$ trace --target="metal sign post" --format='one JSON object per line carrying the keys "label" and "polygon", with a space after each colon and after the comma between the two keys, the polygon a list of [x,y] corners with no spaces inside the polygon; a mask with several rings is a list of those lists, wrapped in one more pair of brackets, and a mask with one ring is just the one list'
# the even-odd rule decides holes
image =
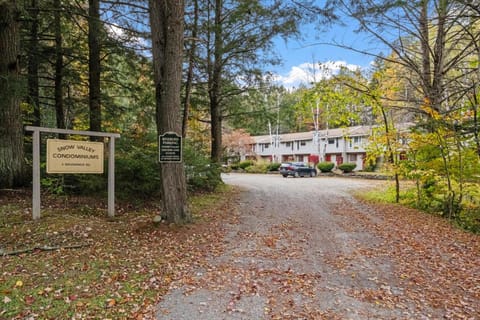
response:
{"label": "metal sign post", "polygon": [[40,218],[41,201],[40,196],[40,132],[79,135],[89,136],[108,137],[109,139],[109,150],[108,173],[108,214],[111,218],[115,215],[114,192],[115,175],[114,174],[114,162],[115,138],[119,138],[121,134],[115,133],[108,133],[88,131],[81,131],[62,129],[38,127],[34,126],[26,126],[25,130],[33,132],[33,149],[32,196],[32,214],[34,221]]}

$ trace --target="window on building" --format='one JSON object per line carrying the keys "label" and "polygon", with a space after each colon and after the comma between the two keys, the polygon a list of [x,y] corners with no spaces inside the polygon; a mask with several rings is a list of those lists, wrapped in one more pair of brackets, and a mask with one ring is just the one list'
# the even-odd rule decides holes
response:
{"label": "window on building", "polygon": [[335,140],[337,139],[329,138],[328,140],[328,144],[335,144]]}
{"label": "window on building", "polygon": [[286,147],[291,147],[291,142],[286,142]]}
{"label": "window on building", "polygon": [[349,162],[356,162],[357,160],[357,154],[350,154],[349,157]]}
{"label": "window on building", "polygon": [[305,141],[301,141],[300,144],[302,146],[306,146],[306,142]]}

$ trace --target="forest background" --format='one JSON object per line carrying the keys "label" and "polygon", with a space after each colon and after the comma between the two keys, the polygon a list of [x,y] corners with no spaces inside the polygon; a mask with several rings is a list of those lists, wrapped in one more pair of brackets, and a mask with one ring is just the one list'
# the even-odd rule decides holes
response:
{"label": "forest background", "polygon": [[[30,185],[31,139],[22,129],[26,125],[122,133],[118,145],[116,181],[120,197],[147,198],[158,196],[167,173],[158,163],[157,138],[172,123],[179,128],[184,139],[184,164],[179,172],[190,190],[213,190],[220,182],[220,168],[227,158],[237,155],[249,140],[249,135],[267,134],[273,126],[281,133],[313,129],[318,118],[320,127],[343,127],[362,124],[376,126],[369,149],[369,159],[386,158],[385,169],[391,172],[395,182],[394,199],[445,216],[471,230],[480,231],[479,161],[480,151],[478,112],[480,73],[480,16],[478,1],[426,0],[412,2],[372,1],[353,2],[337,0],[321,1],[188,1],[158,9],[155,1],[32,1],[0,0],[0,188],[14,188]],[[373,56],[375,62],[369,70],[350,70],[345,68],[335,75],[322,72],[312,78],[312,82],[298,88],[288,90],[277,83],[268,67],[282,62],[272,49],[274,39],[302,37],[302,24],[316,23],[319,33],[340,23],[345,16],[357,21],[358,31],[368,35],[373,43],[381,43],[387,52],[364,51],[344,43],[332,44]],[[53,176],[42,172],[42,187],[54,193],[71,192],[93,194],[106,190],[106,176]],[[181,58],[180,86],[173,113],[161,107],[165,99],[164,82],[171,75],[162,72],[170,65],[167,54]],[[182,30],[181,46],[161,46],[170,41],[168,30]],[[398,131],[397,125],[406,122],[415,124],[408,133]],[[172,18],[173,8],[181,11],[181,22]],[[314,70],[322,70],[322,63],[313,61]],[[162,49],[155,53],[155,43]],[[402,188],[403,177],[409,180]]]}

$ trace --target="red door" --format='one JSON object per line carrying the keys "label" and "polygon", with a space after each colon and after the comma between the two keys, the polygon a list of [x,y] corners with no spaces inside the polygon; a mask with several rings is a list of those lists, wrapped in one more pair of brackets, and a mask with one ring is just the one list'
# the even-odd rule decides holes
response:
{"label": "red door", "polygon": [[319,156],[317,155],[309,155],[308,160],[308,162],[316,164],[319,162]]}
{"label": "red door", "polygon": [[337,155],[336,158],[337,166],[342,164],[343,162],[343,157],[341,155]]}

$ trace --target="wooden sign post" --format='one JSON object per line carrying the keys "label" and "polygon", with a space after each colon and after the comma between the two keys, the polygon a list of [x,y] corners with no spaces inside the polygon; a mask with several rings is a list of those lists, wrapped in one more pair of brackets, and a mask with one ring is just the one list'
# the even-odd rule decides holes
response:
{"label": "wooden sign post", "polygon": [[[82,141],[66,140],[56,140],[48,142],[47,163],[47,172],[52,173],[103,173],[103,143],[98,143]],[[88,131],[81,131],[31,126],[26,126],[25,130],[33,132],[33,151],[32,211],[33,219],[36,220],[40,218],[41,199],[40,198],[40,132],[90,136],[109,137],[108,185],[108,215],[112,218],[115,214],[114,191],[115,174],[114,164],[115,138],[119,138],[121,134],[115,133],[108,133]]]}

